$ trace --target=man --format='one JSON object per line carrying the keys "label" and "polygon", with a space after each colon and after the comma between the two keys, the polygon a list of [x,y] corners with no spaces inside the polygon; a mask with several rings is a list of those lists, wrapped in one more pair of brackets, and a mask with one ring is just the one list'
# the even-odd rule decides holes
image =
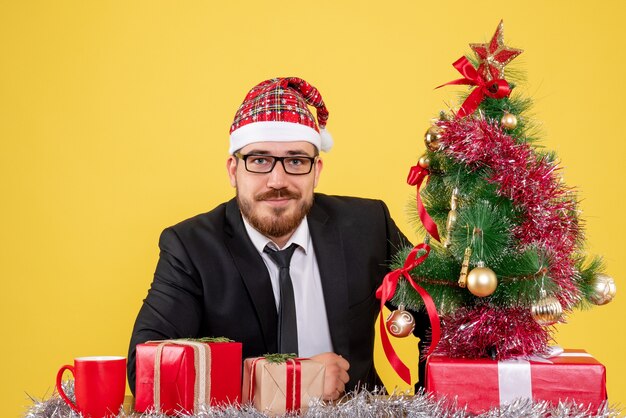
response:
{"label": "man", "polygon": [[[381,201],[313,194],[324,165],[318,151],[330,150],[332,140],[325,130],[328,112],[317,89],[297,77],[266,80],[252,89],[237,112],[231,128],[229,156],[226,165],[231,184],[236,190],[236,197],[212,210],[164,230],[160,239],[160,257],[151,288],[138,315],[131,340],[128,359],[129,384],[134,393],[135,375],[135,345],[150,340],[189,337],[224,336],[243,343],[244,358],[276,352],[295,352],[302,357],[309,357],[326,364],[324,399],[332,400],[358,386],[380,384],[373,365],[374,323],[379,310],[375,291],[388,271],[387,264],[397,250],[408,244]],[[316,107],[318,126],[307,105]]]}

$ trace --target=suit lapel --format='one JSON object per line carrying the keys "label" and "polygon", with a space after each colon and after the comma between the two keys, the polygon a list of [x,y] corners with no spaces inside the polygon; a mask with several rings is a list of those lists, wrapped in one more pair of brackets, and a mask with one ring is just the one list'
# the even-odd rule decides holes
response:
{"label": "suit lapel", "polygon": [[349,358],[349,331],[347,274],[341,234],[336,224],[321,207],[314,204],[307,218],[316,256],[321,278],[326,310],[334,352]]}
{"label": "suit lapel", "polygon": [[277,312],[269,274],[263,260],[247,235],[236,200],[233,199],[227,203],[226,212],[226,245],[233,258],[236,267],[240,273],[247,291],[256,311],[261,327],[265,344],[269,352],[277,352]]}

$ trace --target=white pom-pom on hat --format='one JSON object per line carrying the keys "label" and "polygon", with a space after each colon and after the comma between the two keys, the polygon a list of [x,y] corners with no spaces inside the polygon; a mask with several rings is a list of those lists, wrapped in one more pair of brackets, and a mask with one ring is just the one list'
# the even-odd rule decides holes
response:
{"label": "white pom-pom on hat", "polygon": [[326,127],[320,127],[320,140],[321,138],[320,150],[324,152],[329,152],[332,147],[334,143],[333,139],[331,135],[325,128]]}

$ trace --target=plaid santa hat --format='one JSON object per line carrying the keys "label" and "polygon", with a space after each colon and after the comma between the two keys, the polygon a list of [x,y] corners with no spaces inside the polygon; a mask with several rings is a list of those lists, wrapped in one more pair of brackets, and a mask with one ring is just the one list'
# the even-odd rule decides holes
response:
{"label": "plaid santa hat", "polygon": [[[264,81],[251,89],[236,113],[235,117],[230,129],[230,142],[229,153],[232,154],[236,151],[251,143],[266,141],[279,142],[304,141],[309,142],[322,151],[329,151],[333,144],[332,138],[325,128],[329,113],[318,90],[304,80],[295,77],[277,78]],[[317,112],[317,123],[309,109],[307,105],[315,107]]]}

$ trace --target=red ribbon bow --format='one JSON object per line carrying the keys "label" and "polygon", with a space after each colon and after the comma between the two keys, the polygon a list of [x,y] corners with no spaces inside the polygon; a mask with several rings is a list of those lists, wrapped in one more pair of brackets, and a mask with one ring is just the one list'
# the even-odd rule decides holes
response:
{"label": "red ribbon bow", "polygon": [[426,230],[432,237],[438,241],[440,241],[437,225],[435,223],[427,212],[423,204],[420,193],[420,188],[423,181],[429,174],[429,170],[418,165],[411,167],[407,179],[408,184],[417,187],[416,199],[417,201],[417,208],[420,219]]}
{"label": "red ribbon bow", "polygon": [[486,95],[487,96],[498,99],[509,96],[511,90],[507,81],[503,79],[486,80],[482,77],[465,56],[463,56],[453,63],[453,66],[465,77],[460,79],[454,80],[437,87],[438,88],[448,85],[474,85],[478,87],[472,91],[463,103],[457,113],[457,117],[463,117],[472,113],[476,110]]}
{"label": "red ribbon bow", "polygon": [[[434,303],[430,295],[423,288],[413,281],[409,273],[414,268],[423,262],[428,257],[430,250],[430,245],[423,243],[414,247],[408,255],[402,268],[393,271],[387,274],[383,280],[383,282],[376,292],[376,296],[380,299],[380,332],[383,348],[387,358],[393,368],[396,372],[407,384],[411,384],[411,377],[410,370],[402,361],[398,356],[390,342],[383,316],[383,310],[385,303],[393,297],[400,277],[404,277],[419,294],[423,299],[430,321],[432,332],[432,337],[430,346],[427,355],[431,354],[437,345],[441,335],[440,320]],[[417,257],[420,250],[425,250],[425,253]]]}

